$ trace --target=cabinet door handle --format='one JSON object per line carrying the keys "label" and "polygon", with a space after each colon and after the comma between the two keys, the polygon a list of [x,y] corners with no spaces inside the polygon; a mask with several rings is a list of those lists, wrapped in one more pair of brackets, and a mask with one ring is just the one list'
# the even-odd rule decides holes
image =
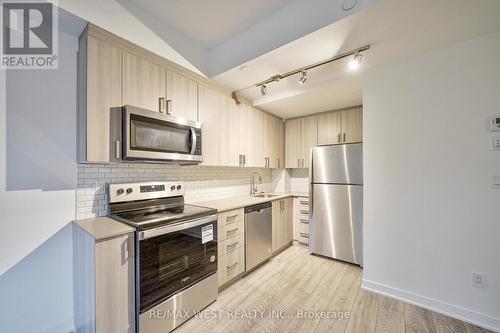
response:
{"label": "cabinet door handle", "polygon": [[305,210],[301,210],[299,211],[303,214],[309,214],[309,211]]}
{"label": "cabinet door handle", "polygon": [[346,133],[343,133],[343,142],[346,142]]}
{"label": "cabinet door handle", "polygon": [[281,159],[277,158],[277,165],[279,169],[280,167],[280,160]]}
{"label": "cabinet door handle", "polygon": [[302,168],[306,167],[303,165],[305,165],[304,160],[302,157]]}
{"label": "cabinet door handle", "polygon": [[307,238],[309,238],[309,235],[305,233],[300,233],[300,236]]}
{"label": "cabinet door handle", "polygon": [[234,214],[236,215],[227,216],[226,218],[226,222],[234,222],[238,216],[238,214]]}
{"label": "cabinet door handle", "polygon": [[234,250],[238,244],[238,242],[235,242],[229,245],[227,245],[227,249],[226,249],[227,251],[232,250]]}
{"label": "cabinet door handle", "polygon": [[246,166],[246,155],[243,155],[243,166]]}
{"label": "cabinet door handle", "polygon": [[341,141],[341,135],[339,132],[338,137],[338,143],[342,142]]}
{"label": "cabinet door handle", "polygon": [[242,156],[240,153],[238,161],[240,167],[241,165],[242,167]]}
{"label": "cabinet door handle", "polygon": [[309,202],[307,201],[300,201],[300,204],[305,205],[309,205]]}
{"label": "cabinet door handle", "polygon": [[304,219],[300,219],[300,222],[304,224],[309,224],[309,221]]}
{"label": "cabinet door handle", "polygon": [[159,111],[160,113],[164,113],[165,111],[165,99],[164,97],[160,97],[159,100]]}
{"label": "cabinet door handle", "polygon": [[115,141],[115,157],[116,159],[120,159],[121,157],[121,142],[119,141]]}
{"label": "cabinet door handle", "polygon": [[226,235],[228,236],[234,234],[238,231],[238,228],[234,228],[236,229],[228,230],[227,231]]}
{"label": "cabinet door handle", "polygon": [[238,262],[234,263],[233,265],[227,266],[227,270],[231,270],[237,266],[238,264]]}
{"label": "cabinet door handle", "polygon": [[298,168],[300,168],[300,157],[298,160]]}
{"label": "cabinet door handle", "polygon": [[171,99],[168,99],[166,102],[166,113],[167,115],[171,115],[172,113],[172,103],[173,103]]}

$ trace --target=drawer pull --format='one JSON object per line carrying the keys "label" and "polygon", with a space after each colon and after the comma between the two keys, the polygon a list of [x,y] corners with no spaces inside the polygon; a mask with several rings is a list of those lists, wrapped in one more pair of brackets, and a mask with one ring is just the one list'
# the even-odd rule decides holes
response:
{"label": "drawer pull", "polygon": [[309,211],[305,210],[304,210],[299,211],[303,214],[309,214]]}
{"label": "drawer pull", "polygon": [[309,235],[305,233],[300,233],[300,236],[307,238],[309,238]]}
{"label": "drawer pull", "polygon": [[227,266],[227,269],[228,271],[234,269],[238,264],[238,262],[234,263],[233,265],[229,266]]}
{"label": "drawer pull", "polygon": [[232,235],[233,235],[240,229],[236,228],[235,229],[229,230],[227,230],[227,236]]}
{"label": "drawer pull", "polygon": [[309,224],[309,221],[304,219],[300,219],[300,222],[304,224]]}
{"label": "drawer pull", "polygon": [[227,251],[232,250],[234,250],[238,244],[238,242],[235,242],[229,245],[227,245]]}
{"label": "drawer pull", "polygon": [[300,201],[300,204],[305,205],[309,205],[309,202],[307,201]]}
{"label": "drawer pull", "polygon": [[233,215],[226,217],[226,222],[235,221],[238,216],[238,214],[234,214],[236,215]]}

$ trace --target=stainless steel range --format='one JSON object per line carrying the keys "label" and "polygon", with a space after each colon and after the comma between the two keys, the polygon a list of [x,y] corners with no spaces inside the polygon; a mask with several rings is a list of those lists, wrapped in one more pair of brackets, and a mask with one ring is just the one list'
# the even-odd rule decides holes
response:
{"label": "stainless steel range", "polygon": [[136,330],[141,333],[170,332],[194,314],[216,300],[218,291],[217,286],[217,210],[208,208],[184,204],[184,184],[180,182],[147,182],[149,183],[113,184],[109,186],[110,217],[130,225],[136,228],[135,246],[136,272]]}

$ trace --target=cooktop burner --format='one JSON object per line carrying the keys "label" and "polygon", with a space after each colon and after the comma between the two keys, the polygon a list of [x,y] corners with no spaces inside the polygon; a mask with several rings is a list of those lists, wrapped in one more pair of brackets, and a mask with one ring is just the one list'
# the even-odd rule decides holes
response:
{"label": "cooktop burner", "polygon": [[214,209],[192,205],[187,205],[185,204],[180,206],[165,208],[146,208],[138,210],[127,211],[111,214],[110,216],[118,219],[121,221],[140,229],[146,229],[159,225],[174,223],[186,220],[209,215],[215,214],[218,212]]}

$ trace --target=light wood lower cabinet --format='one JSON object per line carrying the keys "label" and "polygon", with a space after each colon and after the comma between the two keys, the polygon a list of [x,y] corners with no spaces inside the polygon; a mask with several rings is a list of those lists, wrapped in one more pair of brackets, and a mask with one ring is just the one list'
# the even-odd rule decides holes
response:
{"label": "light wood lower cabinet", "polygon": [[272,202],[272,252],[274,253],[286,246],[290,245],[293,239],[293,198],[286,198],[278,200]]}
{"label": "light wood lower cabinet", "polygon": [[307,245],[309,242],[309,198],[305,197],[295,197],[293,204],[293,239],[297,241],[302,244]]}
{"label": "light wood lower cabinet", "polygon": [[223,212],[218,214],[218,283],[219,287],[234,279],[245,271],[245,258],[244,215],[244,208]]}
{"label": "light wood lower cabinet", "polygon": [[96,240],[80,227],[75,226],[74,248],[75,254],[75,324],[77,332],[94,333],[106,333],[110,332],[125,333],[135,332],[135,286],[134,255],[134,234],[132,233],[100,240]]}

